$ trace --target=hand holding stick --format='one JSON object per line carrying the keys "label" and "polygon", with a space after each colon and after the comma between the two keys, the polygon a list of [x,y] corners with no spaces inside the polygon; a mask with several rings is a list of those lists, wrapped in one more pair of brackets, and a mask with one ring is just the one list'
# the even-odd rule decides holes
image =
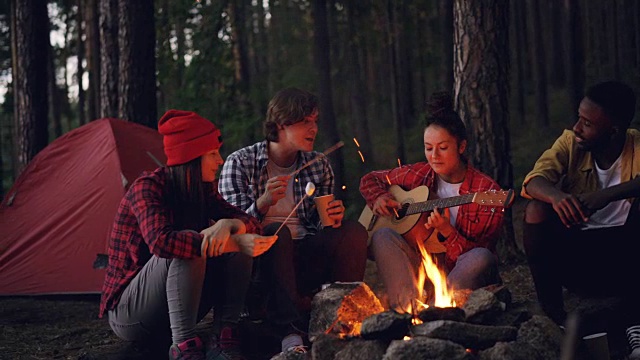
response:
{"label": "hand holding stick", "polygon": [[322,154],[317,156],[313,159],[307,163],[290,174],[288,175],[293,177],[301,171],[314,163],[318,161],[323,157],[344,146],[344,141],[340,141],[324,151]]}
{"label": "hand holding stick", "polygon": [[282,223],[273,235],[277,235],[281,228],[285,225],[287,221],[296,210],[305,198],[312,196],[315,191],[315,186],[312,182],[308,182],[305,189],[305,194],[301,200],[299,201]]}

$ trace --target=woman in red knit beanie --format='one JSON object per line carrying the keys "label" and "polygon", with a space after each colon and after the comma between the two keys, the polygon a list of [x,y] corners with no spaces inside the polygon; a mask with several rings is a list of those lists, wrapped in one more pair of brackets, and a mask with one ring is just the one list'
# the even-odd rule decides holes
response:
{"label": "woman in red knit beanie", "polygon": [[[193,112],[169,109],[159,121],[158,130],[162,135],[167,164],[150,173],[144,173],[132,184],[120,203],[109,240],[109,263],[105,277],[99,315],[108,314],[110,326],[119,337],[132,341],[147,341],[171,336],[170,359],[229,359],[240,358],[237,324],[242,310],[251,272],[251,258],[268,250],[278,237],[256,235],[261,229],[257,220],[226,202],[220,195],[214,185],[217,169],[223,162],[220,153],[220,131],[213,123]],[[195,326],[213,307],[215,308],[214,333],[206,349],[201,339],[196,335]]]}

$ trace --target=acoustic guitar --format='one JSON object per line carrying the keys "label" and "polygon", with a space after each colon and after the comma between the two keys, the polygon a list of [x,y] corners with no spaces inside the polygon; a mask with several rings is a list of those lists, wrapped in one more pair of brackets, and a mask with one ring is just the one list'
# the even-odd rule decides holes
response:
{"label": "acoustic guitar", "polygon": [[375,215],[369,207],[365,206],[358,220],[367,230],[370,238],[373,232],[381,228],[388,227],[400,234],[408,243],[415,245],[419,242],[426,242],[426,250],[430,253],[444,252],[444,248],[437,240],[432,228],[427,230],[424,225],[426,222],[430,212],[436,208],[441,209],[472,203],[493,208],[507,208],[514,202],[514,190],[491,190],[445,198],[429,200],[429,190],[427,186],[423,185],[406,192],[399,185],[391,185],[389,191],[402,206],[392,217]]}

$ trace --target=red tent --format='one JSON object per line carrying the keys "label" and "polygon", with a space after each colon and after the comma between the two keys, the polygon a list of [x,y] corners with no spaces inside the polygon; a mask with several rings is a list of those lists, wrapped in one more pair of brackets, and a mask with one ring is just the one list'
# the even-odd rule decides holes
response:
{"label": "red tent", "polygon": [[166,161],[162,145],[162,136],[155,130],[133,123],[115,119],[101,119],[80,127],[55,140],[35,157],[20,175],[0,206],[0,295],[39,294],[100,293],[103,281],[107,239],[120,201],[126,189],[143,170],[153,170]]}

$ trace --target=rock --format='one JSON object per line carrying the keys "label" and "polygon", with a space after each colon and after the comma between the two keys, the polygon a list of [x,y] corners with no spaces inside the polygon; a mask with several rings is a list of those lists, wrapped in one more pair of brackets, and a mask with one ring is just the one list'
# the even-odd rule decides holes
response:
{"label": "rock", "polygon": [[561,347],[563,339],[563,331],[549,318],[545,316],[534,315],[531,319],[523,323],[518,331],[517,342],[528,344],[533,347],[538,355],[538,359],[552,359],[556,360],[560,358],[561,352]]}
{"label": "rock", "polygon": [[466,348],[480,350],[488,348],[501,341],[512,341],[516,339],[518,331],[516,327],[479,325],[460,322],[444,320],[438,320],[427,323],[417,325],[412,328],[412,334],[416,336],[425,336],[439,339],[452,341]]}
{"label": "rock", "polygon": [[347,345],[347,341],[343,340],[338,337],[334,335],[321,334],[321,335],[316,336],[311,349],[311,358],[314,360],[333,360],[336,354],[341,350]]}
{"label": "rock", "polygon": [[403,337],[409,334],[409,329],[411,325],[411,314],[400,314],[394,311],[386,311],[368,317],[363,321],[360,334],[363,339],[381,339],[386,340],[403,339]]}
{"label": "rock", "polygon": [[472,355],[468,353],[464,347],[453,342],[449,341],[424,337],[416,337],[409,340],[396,340],[392,341],[385,354],[382,360],[413,360],[417,359],[426,360],[473,360]]}
{"label": "rock", "polygon": [[480,324],[484,324],[490,321],[490,319],[497,317],[500,313],[504,312],[506,305],[498,300],[494,293],[481,288],[482,289],[475,290],[469,297],[463,307],[463,309],[466,315],[466,321],[470,323]]}
{"label": "rock", "polygon": [[450,307],[442,308],[434,307],[430,307],[423,310],[418,313],[418,318],[424,322],[428,322],[438,320],[444,320],[459,321],[461,322],[465,320],[465,311],[458,307]]}
{"label": "rock", "polygon": [[492,347],[479,352],[478,356],[478,360],[533,360],[538,358],[535,349],[531,346],[525,343],[522,343],[513,341],[511,342],[498,342]]}
{"label": "rock", "polygon": [[315,295],[312,302],[312,308],[309,327],[309,337],[311,341],[318,335],[326,333],[348,335],[359,334],[362,321],[369,316],[385,311],[384,310],[378,299],[365,282],[337,282],[330,285],[326,288]]}
{"label": "rock", "polygon": [[346,346],[335,355],[334,360],[378,360],[382,359],[389,344],[389,341],[375,340],[353,339],[355,340],[348,341]]}

